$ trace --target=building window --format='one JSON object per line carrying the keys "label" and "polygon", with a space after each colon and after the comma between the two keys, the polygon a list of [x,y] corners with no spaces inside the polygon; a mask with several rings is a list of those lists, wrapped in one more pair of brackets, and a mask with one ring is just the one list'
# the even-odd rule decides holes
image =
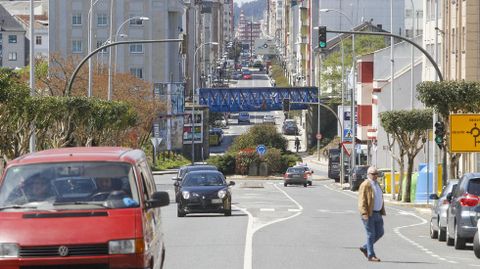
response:
{"label": "building window", "polygon": [[42,45],[42,36],[36,36],[35,38],[36,40],[35,41],[36,45]]}
{"label": "building window", "polygon": [[143,69],[141,68],[130,68],[130,71],[131,75],[132,75],[138,78],[143,79]]}
{"label": "building window", "polygon": [[72,43],[72,53],[82,53],[82,41],[80,40],[73,40]]}
{"label": "building window", "polygon": [[17,53],[15,52],[9,52],[8,56],[8,60],[11,61],[17,61]]}
{"label": "building window", "polygon": [[9,35],[8,38],[9,41],[7,42],[12,43],[17,43],[17,35]]}
{"label": "building window", "polygon": [[136,17],[135,19],[131,19],[129,23],[131,25],[143,25],[143,19],[142,21],[139,17],[138,19],[138,16],[131,15],[130,18],[132,18]]}
{"label": "building window", "polygon": [[97,25],[100,26],[107,26],[108,24],[108,18],[107,14],[103,13],[97,15]]}
{"label": "building window", "polygon": [[72,25],[76,26],[81,25],[82,25],[82,17],[80,13],[75,13],[77,14],[73,14],[72,19]]}
{"label": "building window", "polygon": [[[97,41],[97,45],[96,47],[98,48],[106,44],[106,41]],[[104,48],[106,49],[102,49],[99,53],[106,54],[104,53],[108,53],[108,48]]]}
{"label": "building window", "polygon": [[143,44],[131,44],[130,47],[130,53],[143,53]]}

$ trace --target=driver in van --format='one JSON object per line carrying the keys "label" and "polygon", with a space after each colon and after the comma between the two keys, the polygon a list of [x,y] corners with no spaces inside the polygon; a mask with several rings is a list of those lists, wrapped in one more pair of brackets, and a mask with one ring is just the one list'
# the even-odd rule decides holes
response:
{"label": "driver in van", "polygon": [[112,179],[111,178],[103,177],[97,177],[96,180],[97,190],[100,192],[109,192],[114,190],[113,185]]}
{"label": "driver in van", "polygon": [[50,185],[48,178],[40,174],[35,174],[26,180],[24,190],[26,196],[29,202],[39,201],[43,201],[52,196]]}

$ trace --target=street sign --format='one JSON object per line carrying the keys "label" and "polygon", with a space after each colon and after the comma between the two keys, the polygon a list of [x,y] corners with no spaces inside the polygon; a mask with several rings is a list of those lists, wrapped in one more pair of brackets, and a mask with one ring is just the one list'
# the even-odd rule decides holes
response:
{"label": "street sign", "polygon": [[350,156],[353,148],[353,146],[351,142],[343,142],[342,145],[342,147],[345,152],[345,154],[346,152],[348,156]]}
{"label": "street sign", "polygon": [[321,133],[317,133],[316,135],[316,139],[319,140],[323,139],[322,138],[322,134]]}
{"label": "street sign", "polygon": [[352,135],[352,130],[348,128],[349,129],[345,128],[347,129],[344,129],[344,141],[352,141],[353,133]]}
{"label": "street sign", "polygon": [[256,149],[256,150],[259,155],[263,155],[265,154],[267,150],[265,145],[261,144],[257,146]]}
{"label": "street sign", "polygon": [[162,138],[158,138],[155,137],[151,138],[151,141],[155,150],[156,150],[162,141]]}
{"label": "street sign", "polygon": [[454,114],[450,116],[450,152],[480,152],[480,114]]}

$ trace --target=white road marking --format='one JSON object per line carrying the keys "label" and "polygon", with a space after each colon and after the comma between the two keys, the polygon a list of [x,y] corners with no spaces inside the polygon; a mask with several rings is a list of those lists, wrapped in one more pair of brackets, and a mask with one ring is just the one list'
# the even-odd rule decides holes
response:
{"label": "white road marking", "polygon": [[[401,229],[424,225],[428,223],[428,221],[419,216],[414,213],[398,209],[386,205],[386,208],[396,211],[398,215],[409,216],[416,218],[420,220],[420,222],[415,224],[403,226],[396,227],[393,229],[394,233],[406,241],[428,254],[432,257],[442,261],[447,262],[453,264],[458,264],[458,262],[440,257],[433,252],[411,239],[407,237],[400,232]],[[354,193],[349,193],[338,190],[326,185],[322,185],[326,188],[332,191],[334,191],[353,198],[358,199],[358,196],[353,194]]]}
{"label": "white road marking", "polygon": [[291,208],[287,210],[290,212],[301,212],[301,209],[293,209]]}
{"label": "white road marking", "polygon": [[285,218],[281,218],[273,221],[262,224],[257,227],[254,227],[254,218],[252,214],[248,210],[234,206],[236,208],[248,215],[248,224],[246,234],[245,248],[244,255],[244,269],[252,269],[253,261],[252,259],[253,255],[253,237],[254,233],[265,227],[275,223],[281,222],[298,216],[302,213],[303,207],[296,201],[284,191],[277,186],[278,185],[273,185],[276,189],[283,193],[287,198],[297,205],[299,211],[291,216]]}
{"label": "white road marking", "polygon": [[273,212],[276,210],[273,208],[260,208],[260,211],[263,212]]}

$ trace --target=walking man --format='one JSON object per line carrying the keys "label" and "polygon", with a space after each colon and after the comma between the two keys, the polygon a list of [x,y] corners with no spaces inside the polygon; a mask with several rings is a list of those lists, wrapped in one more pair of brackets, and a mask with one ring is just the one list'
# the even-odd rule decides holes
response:
{"label": "walking man", "polygon": [[300,145],[300,141],[298,137],[296,137],[295,140],[295,144],[296,152],[298,153]]}
{"label": "walking man", "polygon": [[378,172],[375,167],[372,166],[367,169],[367,179],[363,181],[359,188],[358,206],[367,236],[367,240],[366,244],[360,247],[360,251],[364,254],[368,261],[376,262],[380,262],[380,260],[376,255],[374,249],[374,245],[384,234],[384,224],[382,216],[386,215],[384,205],[382,190],[377,181]]}

